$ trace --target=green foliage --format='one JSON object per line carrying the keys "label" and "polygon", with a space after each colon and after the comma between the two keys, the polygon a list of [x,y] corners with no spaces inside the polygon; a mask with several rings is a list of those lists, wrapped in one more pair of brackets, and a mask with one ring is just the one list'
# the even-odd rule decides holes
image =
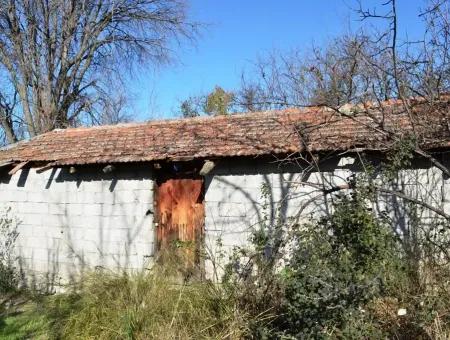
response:
{"label": "green foliage", "polygon": [[[422,338],[448,338],[450,330],[450,258],[447,251],[450,240],[450,227],[446,221],[435,220],[425,225],[417,215],[416,205],[412,203],[405,206],[409,212],[408,222],[422,232],[414,236],[414,244],[409,245],[392,230],[392,222],[386,214],[373,212],[371,208],[378,197],[372,184],[374,169],[366,164],[366,172],[350,179],[352,189],[349,194],[341,194],[333,199],[331,213],[305,224],[298,224],[275,217],[277,212],[264,213],[260,226],[254,230],[251,239],[253,246],[237,249],[233,255],[225,277],[226,284],[236,291],[239,307],[251,316],[259,315],[248,326],[255,338],[303,339],[368,338],[372,339],[387,338],[403,339]],[[391,170],[399,169],[408,162],[410,152],[403,152]],[[262,187],[262,198],[270,196],[270,188]]]}
{"label": "green foliage", "polygon": [[7,209],[1,213],[0,218],[0,293],[5,293],[14,289],[17,285],[18,277],[14,266],[13,249],[16,240],[18,236],[17,228],[17,222],[11,213],[11,209]]}
{"label": "green foliage", "polygon": [[45,312],[42,312],[42,306],[36,301],[30,300],[28,296],[22,292],[20,296],[10,297],[8,302],[16,306],[12,307],[7,311],[0,314],[0,338],[7,340],[38,339],[47,339],[51,338],[48,331],[49,321]]}
{"label": "green foliage", "polygon": [[399,170],[409,167],[414,156],[413,150],[415,150],[417,142],[415,136],[407,136],[397,141],[396,141],[387,154],[387,158],[384,165],[383,174],[387,180],[391,180],[395,179]]}
{"label": "green foliage", "polygon": [[248,317],[236,308],[234,296],[220,286],[209,283],[180,283],[173,271],[156,265],[151,271],[127,275],[104,272],[95,272],[87,275],[78,283],[72,286],[69,292],[52,296],[35,296],[24,305],[20,305],[0,315],[0,337],[7,339],[39,338],[46,339],[223,339],[240,339],[245,337],[248,332],[247,327]]}
{"label": "green foliage", "polygon": [[347,327],[348,322],[356,317],[360,324],[358,328],[373,328],[361,321],[361,310],[365,304],[383,293],[388,284],[390,274],[399,262],[396,254],[395,239],[387,224],[376,218],[366,205],[364,197],[353,195],[349,197],[344,197],[335,204],[333,215],[321,218],[316,224],[304,226],[298,230],[294,242],[295,248],[287,267],[285,299],[284,304],[285,313],[283,329],[290,334],[300,337],[322,338],[332,333],[336,335],[357,331]]}
{"label": "green foliage", "polygon": [[232,103],[234,96],[234,94],[230,92],[226,92],[225,90],[218,86],[216,86],[214,90],[209,94],[207,95],[204,109],[207,114],[212,115],[225,115],[229,113],[229,109]]}
{"label": "green foliage", "polygon": [[203,114],[212,115],[227,115],[232,108],[235,97],[234,93],[225,91],[224,89],[219,86],[216,86],[213,91],[206,95],[192,96],[181,102],[179,109],[181,116],[185,118],[190,118],[199,116]]}

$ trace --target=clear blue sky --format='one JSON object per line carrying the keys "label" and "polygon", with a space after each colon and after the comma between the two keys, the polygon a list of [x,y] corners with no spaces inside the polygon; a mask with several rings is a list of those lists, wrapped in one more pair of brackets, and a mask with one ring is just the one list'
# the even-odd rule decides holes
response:
{"label": "clear blue sky", "polygon": [[[239,87],[241,70],[250,67],[252,61],[273,49],[284,51],[294,48],[307,49],[313,44],[320,45],[343,32],[357,29],[361,23],[351,8],[358,6],[354,0],[191,0],[189,13],[194,20],[208,24],[195,47],[184,47],[177,49],[177,63],[154,70],[148,70],[133,78],[130,83],[130,90],[136,100],[134,110],[139,120],[173,117],[180,100],[210,91],[216,84],[230,90]],[[400,33],[415,36],[421,29],[422,25],[417,15],[419,9],[424,7],[424,0],[398,0],[398,5]],[[365,7],[371,8],[381,4],[384,0],[362,0]]]}

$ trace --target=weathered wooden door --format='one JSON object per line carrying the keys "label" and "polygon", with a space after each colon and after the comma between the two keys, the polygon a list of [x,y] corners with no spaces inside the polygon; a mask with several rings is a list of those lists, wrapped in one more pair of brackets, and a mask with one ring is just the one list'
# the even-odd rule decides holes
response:
{"label": "weathered wooden door", "polygon": [[155,201],[156,209],[156,223],[157,245],[158,254],[164,259],[165,256],[172,255],[176,256],[185,262],[185,267],[191,269],[200,265],[200,253],[202,242],[204,223],[203,184],[203,180],[186,178],[180,179],[176,179],[168,179],[157,184],[156,189]]}

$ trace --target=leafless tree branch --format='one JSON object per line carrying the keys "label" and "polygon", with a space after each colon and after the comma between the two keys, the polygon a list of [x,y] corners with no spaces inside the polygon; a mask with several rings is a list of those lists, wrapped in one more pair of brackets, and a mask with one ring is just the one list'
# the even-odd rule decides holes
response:
{"label": "leafless tree branch", "polygon": [[[0,0],[0,76],[7,80],[0,90],[2,98],[9,103],[16,92],[18,101],[14,108],[14,113],[22,118],[29,137],[56,128],[63,128],[83,121],[83,117],[93,117],[95,105],[103,106],[106,98],[103,94],[109,92],[101,89],[108,79],[104,78],[112,74],[105,70],[114,70],[114,76],[119,77],[128,71],[154,63],[167,63],[173,55],[172,43],[195,39],[200,25],[188,20],[185,0],[89,0],[81,1],[59,0],[38,1],[16,0]],[[18,123],[4,118],[6,110],[2,107],[2,128],[10,142],[19,139],[15,133]],[[94,119],[100,123],[103,119]]]}

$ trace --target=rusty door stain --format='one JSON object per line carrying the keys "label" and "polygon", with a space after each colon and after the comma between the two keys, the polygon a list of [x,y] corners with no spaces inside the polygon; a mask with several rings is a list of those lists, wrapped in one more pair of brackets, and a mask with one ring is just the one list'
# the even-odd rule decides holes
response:
{"label": "rusty door stain", "polygon": [[203,190],[203,179],[169,179],[157,184],[155,197],[156,217],[157,250],[160,255],[166,252],[177,253],[172,255],[182,256],[186,266],[191,268],[200,264],[200,249],[203,235],[204,217]]}

